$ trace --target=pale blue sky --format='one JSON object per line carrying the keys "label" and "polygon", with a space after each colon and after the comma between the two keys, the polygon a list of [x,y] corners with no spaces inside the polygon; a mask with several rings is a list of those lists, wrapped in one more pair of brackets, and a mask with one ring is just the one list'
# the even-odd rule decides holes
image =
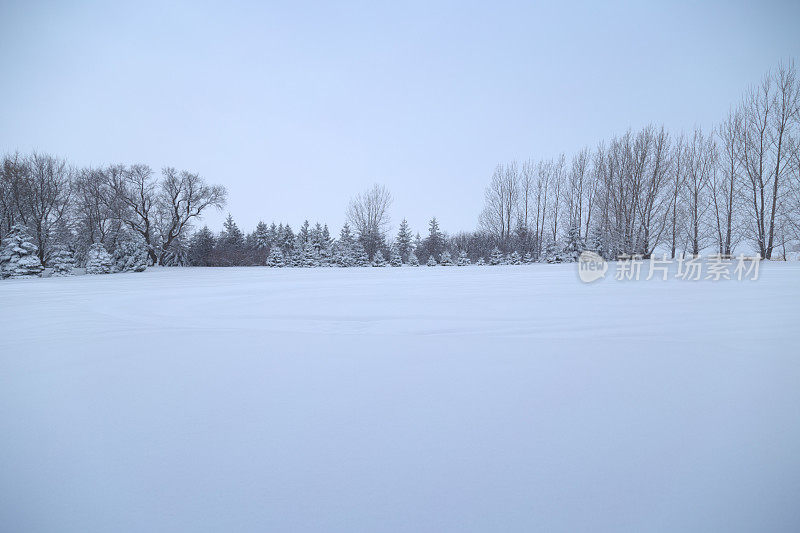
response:
{"label": "pale blue sky", "polygon": [[[800,2],[664,2],[596,3],[516,2],[354,2],[348,3],[278,2],[172,3],[3,2],[0,6],[0,152],[43,150],[65,156],[78,165],[145,162],[157,168],[167,165],[192,170],[229,189],[229,210],[244,229],[250,230],[259,219],[288,221],[295,227],[306,218],[326,222],[338,232],[349,197],[376,182],[386,184],[394,194],[393,227],[406,216],[416,231],[424,232],[427,220],[435,214],[448,232],[475,228],[484,190],[494,165],[512,159],[541,158],[574,151],[648,122],[663,123],[670,129],[713,126],[748,87],[782,59],[800,56]],[[223,213],[205,219],[213,229],[220,229]]]}

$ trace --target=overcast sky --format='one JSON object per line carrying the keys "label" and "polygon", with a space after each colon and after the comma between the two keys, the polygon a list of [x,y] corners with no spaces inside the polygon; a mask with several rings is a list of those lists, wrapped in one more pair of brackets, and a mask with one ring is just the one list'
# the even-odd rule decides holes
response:
{"label": "overcast sky", "polygon": [[77,165],[144,162],[158,169],[166,165],[194,171],[229,190],[226,212],[208,214],[206,222],[217,231],[227,211],[249,232],[258,220],[290,222],[295,228],[306,218],[326,222],[338,233],[349,197],[376,182],[386,184],[394,194],[393,227],[404,217],[423,234],[429,217],[436,215],[447,232],[475,229],[487,182],[496,163],[566,154],[653,121],[674,130],[713,126],[748,87],[782,59],[800,57],[800,2],[684,2],[632,2],[599,7],[601,3],[405,2],[221,2],[217,5],[195,2],[36,3],[4,1],[0,5],[0,152],[41,150],[63,156]]}

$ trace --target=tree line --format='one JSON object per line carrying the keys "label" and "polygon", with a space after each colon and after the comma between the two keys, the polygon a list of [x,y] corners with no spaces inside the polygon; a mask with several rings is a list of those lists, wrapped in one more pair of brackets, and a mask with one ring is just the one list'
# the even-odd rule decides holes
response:
{"label": "tree line", "polygon": [[679,253],[697,255],[704,251],[728,255],[740,244],[745,244],[766,259],[785,255],[787,245],[797,242],[800,232],[800,88],[794,63],[786,63],[769,73],[709,132],[698,127],[689,133],[671,134],[662,126],[649,126],[617,136],[591,150],[586,147],[569,159],[563,154],[554,159],[498,165],[485,192],[485,206],[480,218],[480,227],[495,238],[501,248],[525,251],[540,259],[559,241],[575,237],[610,259],[622,254],[648,257],[658,248],[674,257]]}
{"label": "tree line", "polygon": [[78,264],[85,264],[87,253],[93,244],[100,243],[110,251],[115,249],[120,241],[135,238],[145,246],[151,264],[173,265],[182,263],[183,250],[193,223],[209,208],[221,208],[226,204],[226,189],[219,185],[209,185],[198,174],[166,167],[157,175],[147,164],[111,165],[94,168],[74,168],[64,159],[48,154],[35,153],[28,155],[14,154],[4,155],[0,164],[0,245],[14,227],[25,227],[36,249],[36,254],[43,265],[49,265],[59,247],[69,247]]}
{"label": "tree line", "polygon": [[747,246],[768,260],[782,255],[800,236],[800,88],[794,63],[786,63],[764,76],[713,130],[671,134],[662,126],[649,126],[614,137],[570,156],[498,164],[490,179],[476,231],[446,235],[433,217],[423,235],[413,233],[405,219],[394,236],[389,234],[392,194],[380,184],[354,197],[346,209],[347,222],[337,236],[324,224],[306,222],[295,231],[288,223],[259,223],[249,235],[241,231],[230,214],[219,234],[196,224],[209,208],[222,209],[228,196],[223,186],[209,184],[196,173],[165,167],[158,173],[144,164],[75,168],[62,158],[42,153],[5,155],[0,166],[0,247],[14,228],[23,228],[42,265],[48,266],[67,249],[78,265],[86,265],[88,251],[97,243],[109,251],[130,249],[132,240],[146,251],[148,264],[215,266],[256,265],[283,266],[357,266],[394,264],[454,264],[575,260],[580,250],[591,249],[610,259],[623,255],[649,256],[658,250],[672,255],[708,252],[731,255],[738,246]]}

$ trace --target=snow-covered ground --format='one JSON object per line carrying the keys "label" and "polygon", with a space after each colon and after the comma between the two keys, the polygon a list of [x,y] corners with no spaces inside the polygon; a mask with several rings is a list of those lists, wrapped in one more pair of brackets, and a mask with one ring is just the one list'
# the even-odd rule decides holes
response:
{"label": "snow-covered ground", "polygon": [[376,269],[154,269],[141,274],[0,281],[0,530],[12,532],[245,531],[800,531],[800,264],[763,264],[758,282],[579,282],[574,265]]}

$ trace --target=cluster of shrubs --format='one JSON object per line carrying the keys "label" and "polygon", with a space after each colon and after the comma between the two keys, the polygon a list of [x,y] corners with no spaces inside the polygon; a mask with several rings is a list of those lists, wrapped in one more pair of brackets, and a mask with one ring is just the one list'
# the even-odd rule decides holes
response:
{"label": "cluster of shrubs", "polygon": [[[106,274],[120,272],[140,272],[146,269],[148,262],[148,254],[145,245],[131,233],[126,233],[118,241],[111,254],[102,243],[94,243],[88,251],[85,269],[86,274]],[[15,225],[4,239],[2,248],[0,248],[0,278],[41,277],[45,271],[41,257],[37,253],[38,249],[24,225]],[[69,276],[74,274],[75,260],[74,251],[65,246],[61,245],[55,247],[47,262],[52,269],[51,276]]]}

